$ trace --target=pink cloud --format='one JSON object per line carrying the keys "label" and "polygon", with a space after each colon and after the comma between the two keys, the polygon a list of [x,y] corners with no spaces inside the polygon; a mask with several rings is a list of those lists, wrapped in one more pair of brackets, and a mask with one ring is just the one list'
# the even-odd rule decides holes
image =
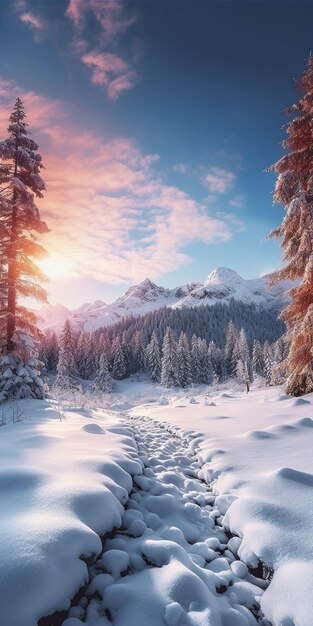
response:
{"label": "pink cloud", "polygon": [[218,167],[211,167],[205,176],[203,180],[209,191],[213,193],[225,193],[231,188],[233,184],[236,179],[236,175],[231,171]]}
{"label": "pink cloud", "polygon": [[[135,23],[136,19],[134,15],[126,15],[125,4],[118,0],[70,0],[66,13],[70,19],[76,31],[72,45],[72,50],[80,59],[83,64],[91,70],[91,77],[92,83],[105,88],[109,99],[113,101],[117,100],[121,94],[133,88],[138,77],[135,67],[138,55],[135,51],[129,55],[129,59],[125,61],[116,51],[116,41],[119,36],[124,33]],[[93,16],[100,30],[96,47],[92,46],[84,29],[85,21],[88,14]],[[114,45],[114,52],[110,48]]]}
{"label": "pink cloud", "polygon": [[[229,239],[239,226],[226,215],[216,216],[209,213],[205,205],[195,200],[179,188],[165,184],[153,167],[159,155],[144,155],[133,140],[126,138],[108,139],[88,129],[82,129],[72,124],[69,108],[61,102],[50,100],[32,92],[26,92],[10,81],[0,81],[0,93],[2,101],[0,124],[2,129],[6,128],[13,98],[18,94],[26,103],[27,120],[35,138],[41,145],[45,167],[44,175],[47,183],[47,191],[40,205],[42,215],[52,230],[45,238],[44,242],[54,258],[63,259],[72,276],[91,277],[111,283],[136,282],[148,275],[155,279],[165,272],[174,270],[191,260],[185,251],[185,246],[194,241],[200,241],[208,244]],[[7,136],[5,129],[0,134]]]}
{"label": "pink cloud", "polygon": [[88,5],[88,0],[70,0],[66,11],[66,15],[71,19],[76,29],[80,29],[85,16],[85,12]]}
{"label": "pink cloud", "polygon": [[36,30],[40,30],[44,29],[45,25],[41,17],[40,17],[29,11],[24,13],[20,14],[20,20],[25,24]]}
{"label": "pink cloud", "polygon": [[67,8],[66,13],[73,23],[76,29],[81,30],[88,12],[92,13],[100,26],[102,31],[102,35],[108,43],[119,35],[126,32],[136,21],[136,15],[127,16],[125,13],[125,4],[119,0],[70,0]]}
{"label": "pink cloud", "polygon": [[83,55],[82,58],[82,62],[87,66],[92,68],[92,80],[93,84],[110,86],[112,79],[109,77],[116,76],[122,76],[128,71],[128,67],[125,61],[122,60],[118,55],[110,53],[101,53],[94,51]]}

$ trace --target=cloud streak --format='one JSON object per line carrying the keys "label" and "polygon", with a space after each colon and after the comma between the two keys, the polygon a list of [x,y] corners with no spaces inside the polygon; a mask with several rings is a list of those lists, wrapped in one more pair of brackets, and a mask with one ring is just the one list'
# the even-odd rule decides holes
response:
{"label": "cloud streak", "polygon": [[[117,100],[121,94],[132,89],[138,78],[138,73],[136,69],[137,56],[130,51],[127,61],[117,52],[117,44],[119,39],[137,20],[136,15],[126,15],[125,4],[119,0],[70,0],[66,12],[75,30],[75,34],[72,49],[80,59],[83,65],[91,70],[91,80],[93,84],[105,88],[108,98],[113,101]],[[86,26],[87,20],[91,15],[98,26],[97,46],[92,46],[90,40],[90,32]]]}
{"label": "cloud streak", "polygon": [[30,127],[41,146],[46,167],[45,174],[48,189],[45,198],[40,203],[43,218],[47,221],[52,231],[46,238],[46,245],[51,252],[52,257],[63,258],[69,276],[90,277],[109,283],[136,282],[149,275],[154,279],[192,260],[185,250],[190,243],[197,241],[208,244],[228,240],[241,225],[233,221],[230,215],[213,215],[204,203],[198,202],[177,187],[165,184],[156,171],[155,164],[159,155],[144,155],[132,139],[121,137],[109,140],[86,128],[82,129],[70,123],[71,112],[62,102],[50,100],[32,92],[23,91],[15,84],[9,81],[0,81],[0,95],[2,102],[0,121],[1,129],[6,128],[13,97],[19,95],[25,102]]}
{"label": "cloud streak", "polygon": [[211,167],[203,179],[204,185],[208,188],[209,192],[214,193],[222,194],[227,192],[233,185],[236,179],[236,175],[232,171],[219,167]]}

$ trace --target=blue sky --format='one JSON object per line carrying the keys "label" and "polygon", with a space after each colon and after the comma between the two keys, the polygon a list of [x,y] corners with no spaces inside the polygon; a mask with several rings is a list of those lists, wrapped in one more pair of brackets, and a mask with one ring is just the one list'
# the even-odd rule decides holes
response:
{"label": "blue sky", "polygon": [[41,148],[46,166],[47,193],[39,208],[52,230],[44,242],[51,255],[44,266],[51,277],[51,302],[61,301],[70,306],[98,298],[109,301],[146,276],[168,287],[202,279],[218,265],[230,266],[246,278],[260,275],[280,265],[281,253],[278,243],[265,241],[266,234],[281,220],[283,209],[272,205],[273,175],[263,170],[281,156],[284,118],[282,111],[297,98],[293,79],[299,76],[313,44],[313,6],[311,2],[275,1],[146,0],[127,2],[115,0],[3,0],[0,5],[2,54],[0,64],[1,129],[17,94],[24,99],[30,127]]}

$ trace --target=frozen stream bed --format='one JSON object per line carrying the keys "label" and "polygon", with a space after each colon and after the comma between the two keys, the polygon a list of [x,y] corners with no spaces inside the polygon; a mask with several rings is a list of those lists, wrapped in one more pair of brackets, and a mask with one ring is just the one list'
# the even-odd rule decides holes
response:
{"label": "frozen stream bed", "polygon": [[269,623],[261,617],[260,598],[268,583],[254,576],[236,554],[242,540],[224,533],[223,520],[214,503],[215,498],[207,484],[198,478],[200,468],[192,444],[198,433],[183,434],[177,427],[166,426],[148,418],[138,416],[130,419],[130,426],[137,442],[142,472],[134,476],[134,486],[127,503],[121,526],[112,537],[105,541],[103,553],[89,568],[90,583],[76,606],[72,607],[69,613],[71,617],[63,622],[63,626],[79,626],[85,623],[95,626],[103,626],[113,623],[119,626],[244,626]]}

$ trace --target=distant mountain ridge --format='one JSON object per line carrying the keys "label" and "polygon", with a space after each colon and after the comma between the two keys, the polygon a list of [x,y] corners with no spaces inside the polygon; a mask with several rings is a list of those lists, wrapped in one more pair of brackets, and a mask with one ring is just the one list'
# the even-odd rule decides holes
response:
{"label": "distant mountain ridge", "polygon": [[50,329],[59,333],[66,319],[69,319],[75,329],[80,330],[93,331],[101,327],[109,326],[131,315],[135,317],[161,308],[165,306],[175,308],[187,307],[191,308],[206,305],[213,305],[218,302],[228,303],[231,299],[248,304],[252,303],[262,307],[274,307],[281,308],[286,300],[284,293],[287,287],[280,284],[269,290],[266,276],[259,278],[246,280],[233,270],[228,268],[220,267],[211,272],[203,283],[192,283],[172,289],[168,289],[157,285],[147,278],[137,285],[131,287],[121,296],[111,304],[98,300],[93,303],[87,303],[75,310],[71,310],[61,304],[47,306],[41,309],[38,314],[39,318],[38,325],[44,331]]}

